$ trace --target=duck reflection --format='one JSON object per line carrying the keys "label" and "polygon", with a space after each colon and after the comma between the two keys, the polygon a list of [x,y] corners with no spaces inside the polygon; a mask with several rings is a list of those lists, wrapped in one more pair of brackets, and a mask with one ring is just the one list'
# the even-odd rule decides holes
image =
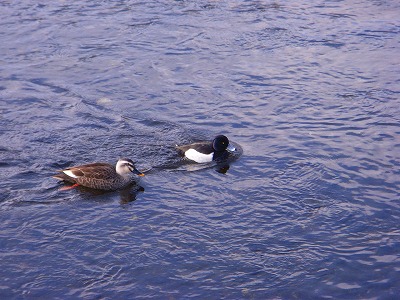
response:
{"label": "duck reflection", "polygon": [[227,173],[230,168],[230,165],[226,163],[225,164],[219,165],[217,165],[215,169],[218,173],[225,174]]}
{"label": "duck reflection", "polygon": [[89,188],[88,187],[80,186],[74,187],[87,199],[90,197],[91,200],[100,200],[98,199],[103,198],[106,200],[111,199],[110,197],[101,197],[107,195],[111,193],[119,193],[120,197],[120,204],[127,204],[132,202],[136,200],[138,194],[145,191],[144,187],[143,187],[136,183],[131,183],[131,184],[124,188],[117,191],[107,191]]}

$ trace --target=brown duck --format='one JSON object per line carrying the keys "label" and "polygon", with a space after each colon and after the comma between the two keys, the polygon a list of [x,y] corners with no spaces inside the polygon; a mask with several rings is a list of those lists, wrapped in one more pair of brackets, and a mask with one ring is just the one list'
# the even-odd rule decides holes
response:
{"label": "brown duck", "polygon": [[53,178],[72,183],[74,187],[79,185],[95,189],[106,190],[115,190],[123,188],[135,181],[135,177],[133,174],[144,176],[144,174],[136,169],[133,160],[126,158],[120,158],[115,166],[107,163],[94,163],[77,166],[61,170],[59,174],[53,176]]}

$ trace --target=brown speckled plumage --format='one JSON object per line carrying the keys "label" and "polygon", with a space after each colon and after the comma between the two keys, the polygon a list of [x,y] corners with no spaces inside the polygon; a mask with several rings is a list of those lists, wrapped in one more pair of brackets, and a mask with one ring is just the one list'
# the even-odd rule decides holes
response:
{"label": "brown speckled plumage", "polygon": [[120,159],[116,166],[106,163],[94,163],[77,166],[62,170],[58,174],[53,177],[59,180],[65,181],[95,189],[108,190],[114,190],[122,188],[133,182],[135,179],[133,172],[140,176],[145,175],[136,169],[133,162],[129,159]]}

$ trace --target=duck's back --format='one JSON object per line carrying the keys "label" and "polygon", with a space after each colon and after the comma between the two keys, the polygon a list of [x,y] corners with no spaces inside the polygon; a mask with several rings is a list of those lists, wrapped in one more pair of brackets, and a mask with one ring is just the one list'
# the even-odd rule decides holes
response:
{"label": "duck's back", "polygon": [[177,148],[181,153],[182,155],[187,151],[191,149],[195,150],[198,152],[205,154],[209,154],[213,152],[214,150],[211,143],[207,142],[198,142],[196,143],[189,144],[187,145],[177,146]]}
{"label": "duck's back", "polygon": [[101,189],[108,190],[117,189],[129,183],[129,178],[125,178],[116,173],[115,167],[109,164],[105,163],[93,163],[89,164],[73,167],[63,170],[58,174],[54,176],[54,178],[65,181],[96,189]]}

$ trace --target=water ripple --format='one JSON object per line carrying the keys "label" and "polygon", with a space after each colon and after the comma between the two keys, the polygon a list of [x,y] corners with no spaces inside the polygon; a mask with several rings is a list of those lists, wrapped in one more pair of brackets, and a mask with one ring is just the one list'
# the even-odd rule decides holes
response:
{"label": "water ripple", "polygon": [[[61,294],[74,298],[220,298],[224,299],[397,298],[399,277],[399,164],[398,159],[399,113],[398,58],[399,8],[395,1],[351,3],[347,1],[323,3],[269,3],[257,1],[133,1],[85,3],[80,1],[41,3],[1,1],[0,6],[1,59],[0,70],[0,218],[1,298],[59,298]],[[106,193],[80,189],[59,192],[60,185],[50,177],[59,169],[86,162],[103,161],[114,163],[120,156],[130,156],[147,175],[127,190]],[[175,145],[214,137],[220,133],[228,135],[240,150],[225,164],[196,165],[183,162],[176,154]]]}

